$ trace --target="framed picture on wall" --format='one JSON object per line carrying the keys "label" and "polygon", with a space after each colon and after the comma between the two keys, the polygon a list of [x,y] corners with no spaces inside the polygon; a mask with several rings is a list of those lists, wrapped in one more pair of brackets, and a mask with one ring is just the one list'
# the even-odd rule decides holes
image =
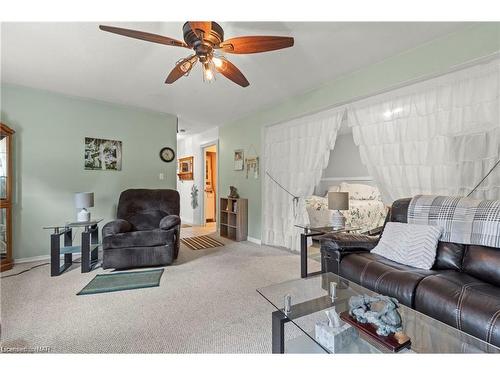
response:
{"label": "framed picture on wall", "polygon": [[188,180],[193,180],[193,168],[194,160],[193,156],[188,156],[190,157],[184,157],[179,159],[178,174],[178,176],[181,181]]}
{"label": "framed picture on wall", "polygon": [[237,171],[242,171],[244,168],[244,151],[241,149],[234,151],[234,170]]}
{"label": "framed picture on wall", "polygon": [[122,168],[122,142],[120,141],[85,137],[84,161],[85,169],[88,170],[109,170],[120,171]]}
{"label": "framed picture on wall", "polygon": [[254,179],[258,179],[259,177],[259,157],[255,156],[251,157],[249,157],[245,159],[246,171],[246,177],[248,180],[249,174],[250,171],[253,175]]}

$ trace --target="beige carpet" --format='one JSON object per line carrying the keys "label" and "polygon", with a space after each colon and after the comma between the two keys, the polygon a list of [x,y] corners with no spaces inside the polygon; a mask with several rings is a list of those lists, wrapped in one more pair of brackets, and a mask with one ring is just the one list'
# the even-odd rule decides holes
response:
{"label": "beige carpet", "polygon": [[[51,352],[58,353],[80,352],[89,353],[121,352],[134,353],[146,352],[181,353],[271,353],[271,313],[273,308],[254,290],[259,287],[299,277],[299,256],[280,249],[252,244],[248,242],[236,243],[214,236],[226,244],[224,247],[193,251],[182,245],[179,258],[176,264],[165,268],[160,287],[84,296],[75,295],[96,275],[106,272],[99,268],[87,274],[81,274],[78,264],[61,276],[50,278],[48,266],[42,266],[21,275],[1,280],[0,286],[1,304],[1,345],[5,347],[49,347]],[[8,273],[17,272],[34,264],[21,264]],[[318,270],[320,264],[310,259],[310,271]]]}

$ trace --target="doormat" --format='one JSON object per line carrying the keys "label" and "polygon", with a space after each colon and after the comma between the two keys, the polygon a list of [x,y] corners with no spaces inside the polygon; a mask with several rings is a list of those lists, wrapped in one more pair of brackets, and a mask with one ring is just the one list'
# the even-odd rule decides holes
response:
{"label": "doormat", "polygon": [[181,241],[183,243],[188,247],[193,250],[199,250],[203,249],[219,247],[224,246],[224,243],[218,241],[207,235],[201,235],[203,236],[198,236],[186,238],[182,238]]}
{"label": "doormat", "polygon": [[159,286],[161,277],[164,270],[162,267],[162,269],[158,269],[134,272],[126,272],[114,273],[97,275],[76,295],[82,295],[102,293],[136,289],[154,287]]}

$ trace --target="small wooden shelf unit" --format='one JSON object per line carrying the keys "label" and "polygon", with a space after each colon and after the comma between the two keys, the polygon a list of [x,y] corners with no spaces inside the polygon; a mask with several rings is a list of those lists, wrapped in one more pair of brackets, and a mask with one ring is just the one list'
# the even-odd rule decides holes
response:
{"label": "small wooden shelf unit", "polygon": [[220,228],[220,236],[236,241],[243,241],[247,240],[248,224],[247,222],[248,218],[248,200],[240,198],[220,198],[220,218],[219,222]]}

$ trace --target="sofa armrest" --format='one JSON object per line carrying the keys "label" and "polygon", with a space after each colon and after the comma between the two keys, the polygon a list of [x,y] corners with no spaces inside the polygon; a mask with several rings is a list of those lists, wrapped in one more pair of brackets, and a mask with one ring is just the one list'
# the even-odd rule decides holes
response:
{"label": "sofa armrest", "polygon": [[369,252],[376,246],[379,240],[379,236],[372,236],[361,234],[339,233],[330,233],[319,237],[322,249],[332,251],[337,251],[342,253]]}
{"label": "sofa armrest", "polygon": [[122,219],[119,219],[109,222],[103,226],[102,231],[103,238],[104,237],[115,235],[120,233],[124,233],[128,232],[132,230],[132,224],[127,221]]}
{"label": "sofa armrest", "polygon": [[169,230],[176,227],[180,225],[181,223],[180,217],[176,215],[169,215],[162,218],[159,225],[159,228],[163,230]]}
{"label": "sofa armrest", "polygon": [[321,248],[321,254],[322,270],[325,272],[332,272],[341,276],[341,263],[344,257],[353,254],[370,252],[377,244],[379,240],[379,236],[371,236],[360,234],[338,233],[330,233],[319,237]]}

